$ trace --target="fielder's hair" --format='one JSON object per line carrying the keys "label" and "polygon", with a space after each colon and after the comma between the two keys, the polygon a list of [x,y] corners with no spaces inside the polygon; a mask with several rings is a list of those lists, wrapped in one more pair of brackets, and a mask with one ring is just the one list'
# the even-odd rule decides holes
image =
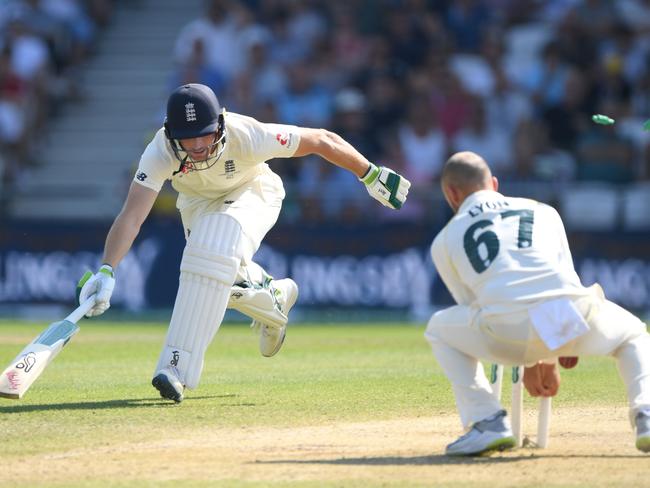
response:
{"label": "fielder's hair", "polygon": [[460,189],[467,190],[474,190],[481,189],[487,186],[491,180],[492,175],[489,167],[485,160],[477,154],[469,151],[454,153],[446,162],[443,168],[441,176],[441,182],[443,185],[448,184]]}

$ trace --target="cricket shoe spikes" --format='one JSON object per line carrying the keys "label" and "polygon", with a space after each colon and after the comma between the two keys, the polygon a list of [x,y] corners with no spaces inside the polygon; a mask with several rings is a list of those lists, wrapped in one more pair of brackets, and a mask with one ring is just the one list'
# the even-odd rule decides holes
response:
{"label": "cricket shoe spikes", "polygon": [[183,398],[184,386],[173,372],[168,369],[162,369],[153,377],[152,384],[159,392],[161,397],[171,400],[177,403],[182,402]]}
{"label": "cricket shoe spikes", "polygon": [[516,441],[514,437],[509,423],[506,418],[506,410],[501,410],[493,415],[473,424],[471,428],[468,432],[446,447],[446,455],[451,456],[476,456],[486,454],[497,450],[501,451],[515,447]]}
{"label": "cricket shoe spikes", "polygon": [[[286,322],[280,326],[277,325],[255,320],[251,327],[260,329],[260,337],[259,348],[262,355],[266,357],[274,356],[280,349],[283,344],[286,334]],[[298,285],[291,279],[287,278],[280,280],[275,280],[271,282],[271,286],[276,302],[282,313],[287,316],[294,305],[298,297]]]}
{"label": "cricket shoe spikes", "polygon": [[641,451],[646,452],[650,452],[650,409],[648,410],[642,410],[638,412],[635,419],[636,435],[636,447]]}

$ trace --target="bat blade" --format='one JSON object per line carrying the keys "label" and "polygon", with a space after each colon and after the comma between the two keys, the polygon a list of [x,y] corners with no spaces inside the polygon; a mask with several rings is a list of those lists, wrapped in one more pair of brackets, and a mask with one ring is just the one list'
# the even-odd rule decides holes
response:
{"label": "bat blade", "polygon": [[79,329],[76,324],[67,320],[63,320],[51,324],[35,339],[22,350],[0,376],[0,397],[15,399],[20,399],[34,382],[41,374],[45,368],[57,355]]}

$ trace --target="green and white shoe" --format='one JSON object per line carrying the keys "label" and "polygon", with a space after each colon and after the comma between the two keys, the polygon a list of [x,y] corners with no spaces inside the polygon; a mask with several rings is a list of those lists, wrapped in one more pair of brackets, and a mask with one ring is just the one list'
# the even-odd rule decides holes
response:
{"label": "green and white shoe", "polygon": [[[260,329],[260,337],[259,348],[262,355],[266,357],[274,356],[280,349],[283,344],[286,334],[287,323],[280,326],[273,324],[265,323],[257,320],[253,322],[252,327]],[[288,317],[290,311],[297,300],[299,293],[297,283],[289,278],[278,280],[273,280],[270,285],[276,302],[276,305],[284,315]]]}
{"label": "green and white shoe", "polygon": [[234,309],[246,315],[255,321],[280,327],[287,324],[288,318],[278,303],[278,297],[275,296],[276,291],[273,285],[286,280],[273,280],[270,276],[261,284],[254,283],[247,281],[232,285],[228,304],[228,308]]}

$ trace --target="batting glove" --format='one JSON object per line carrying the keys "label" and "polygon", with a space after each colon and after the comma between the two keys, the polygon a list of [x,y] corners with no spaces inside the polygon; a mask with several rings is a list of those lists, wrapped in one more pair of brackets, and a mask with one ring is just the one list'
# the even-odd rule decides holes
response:
{"label": "batting glove", "polygon": [[359,179],[364,183],[369,194],[375,199],[387,207],[394,209],[400,209],[405,201],[411,184],[407,179],[386,167],[378,167],[371,163],[366,175]]}
{"label": "batting glove", "polygon": [[96,301],[94,306],[86,315],[86,317],[91,317],[103,314],[110,306],[110,300],[115,284],[114,272],[112,266],[105,264],[99,268],[98,272],[94,274],[88,270],[79,281],[76,288],[77,300],[79,304],[87,300],[91,295],[96,294]]}

